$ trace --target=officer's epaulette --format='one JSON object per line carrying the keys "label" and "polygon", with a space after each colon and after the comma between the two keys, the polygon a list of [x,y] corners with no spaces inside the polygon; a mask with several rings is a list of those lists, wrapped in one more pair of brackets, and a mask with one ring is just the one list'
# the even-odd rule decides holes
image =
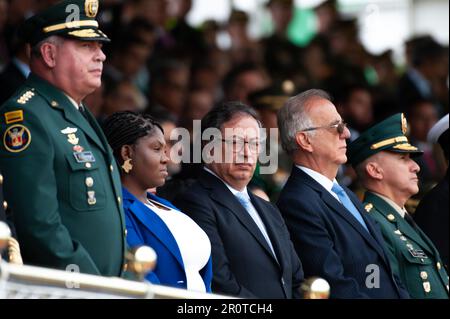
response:
{"label": "officer's epaulette", "polygon": [[28,90],[21,95],[17,100],[17,104],[18,103],[23,105],[26,104],[35,94],[33,89],[29,90]]}
{"label": "officer's epaulette", "polygon": [[364,209],[365,207],[365,210],[369,213],[373,208],[373,204],[371,203],[367,203],[369,204],[365,205]]}

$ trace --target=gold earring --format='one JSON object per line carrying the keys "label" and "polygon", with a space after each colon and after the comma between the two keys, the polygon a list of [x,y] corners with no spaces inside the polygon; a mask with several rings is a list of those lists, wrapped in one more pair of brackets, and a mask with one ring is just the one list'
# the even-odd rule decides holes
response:
{"label": "gold earring", "polygon": [[121,166],[125,173],[127,174],[132,170],[133,166],[131,163],[131,159],[126,159],[128,160],[125,160],[122,166]]}

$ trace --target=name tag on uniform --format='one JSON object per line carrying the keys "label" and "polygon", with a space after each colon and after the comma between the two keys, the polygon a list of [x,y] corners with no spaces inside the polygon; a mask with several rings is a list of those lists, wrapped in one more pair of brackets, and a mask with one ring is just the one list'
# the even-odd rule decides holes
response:
{"label": "name tag on uniform", "polygon": [[426,254],[421,250],[409,249],[409,251],[413,257],[418,258],[428,258]]}
{"label": "name tag on uniform", "polygon": [[80,163],[95,162],[95,158],[92,152],[88,151],[86,152],[74,152],[73,154],[77,162]]}

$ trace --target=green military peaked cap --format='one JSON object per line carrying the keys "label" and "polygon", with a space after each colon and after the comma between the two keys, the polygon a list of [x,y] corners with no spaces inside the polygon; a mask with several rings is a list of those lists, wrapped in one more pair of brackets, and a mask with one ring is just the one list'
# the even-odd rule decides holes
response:
{"label": "green military peaked cap", "polygon": [[384,120],[362,133],[356,140],[349,144],[347,152],[348,162],[357,167],[357,165],[369,157],[381,151],[388,151],[402,153],[411,153],[411,156],[417,156],[422,154],[423,152],[416,147],[410,144],[406,135],[408,128],[406,119],[402,113],[398,113]]}
{"label": "green military peaked cap", "polygon": [[95,18],[98,12],[99,6],[98,0],[64,0],[53,5],[31,17],[25,21],[20,30],[21,34],[25,41],[33,46],[43,40],[54,35],[86,41],[111,41],[99,28],[99,25]]}

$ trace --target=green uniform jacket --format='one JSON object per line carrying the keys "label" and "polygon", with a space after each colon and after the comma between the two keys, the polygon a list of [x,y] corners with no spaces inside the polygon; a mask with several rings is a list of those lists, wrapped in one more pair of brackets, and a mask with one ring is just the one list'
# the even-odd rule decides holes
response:
{"label": "green uniform jacket", "polygon": [[102,131],[92,115],[86,110],[88,120],[79,112],[63,92],[32,73],[27,81],[0,109],[0,116],[2,144],[0,148],[0,168],[5,177],[4,189],[5,197],[12,209],[14,222],[21,247],[24,263],[41,266],[106,276],[120,276],[124,265],[125,239],[125,226],[121,195],[121,186],[119,172],[110,148]]}
{"label": "green uniform jacket", "polygon": [[381,228],[386,245],[388,254],[394,273],[399,276],[412,298],[422,299],[435,298],[443,299],[448,298],[448,289],[449,279],[437,250],[431,241],[419,228],[415,229],[389,204],[385,200],[370,192],[366,192],[364,200],[365,210],[377,221]]}

